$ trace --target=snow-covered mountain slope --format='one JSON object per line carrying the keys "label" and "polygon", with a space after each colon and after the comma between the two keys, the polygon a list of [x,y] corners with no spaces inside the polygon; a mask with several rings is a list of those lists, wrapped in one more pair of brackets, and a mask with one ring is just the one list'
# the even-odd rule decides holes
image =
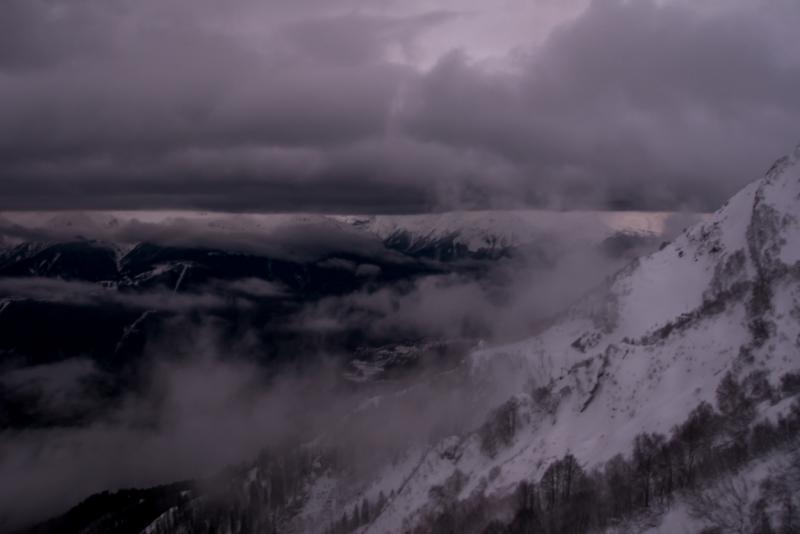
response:
{"label": "snow-covered mountain slope", "polygon": [[[486,419],[481,429],[453,436],[426,449],[409,450],[405,459],[385,468],[361,491],[332,490],[330,478],[322,477],[310,486],[306,507],[295,516],[302,519],[303,530],[324,532],[343,510],[351,510],[366,497],[371,500],[380,492],[396,491],[378,517],[358,531],[381,534],[408,531],[433,507],[434,489],[445,487],[457,477],[456,500],[465,500],[479,493],[497,499],[509,496],[521,481],[539,479],[549,463],[570,451],[589,470],[617,454],[627,453],[635,436],[643,432],[667,433],[703,401],[714,403],[716,389],[727,372],[738,378],[760,370],[774,386],[785,372],[800,370],[800,160],[800,150],[778,162],[763,179],[748,186],[708,219],[683,233],[660,251],[632,263],[586,299],[563,314],[555,324],[536,337],[512,345],[479,350],[464,363],[477,396],[476,410]],[[760,405],[761,413],[774,416],[789,404]]]}

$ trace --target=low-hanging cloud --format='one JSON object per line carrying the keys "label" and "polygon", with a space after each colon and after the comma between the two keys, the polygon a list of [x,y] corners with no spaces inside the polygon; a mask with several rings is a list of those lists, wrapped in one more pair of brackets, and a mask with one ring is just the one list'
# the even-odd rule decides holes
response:
{"label": "low-hanging cloud", "polygon": [[[447,52],[429,69],[397,60],[397,54],[413,57],[422,36],[476,14],[445,8],[404,15],[361,14],[340,3],[299,2],[291,8],[271,3],[260,8],[270,14],[256,32],[217,2],[133,3],[112,4],[90,0],[55,6],[40,0],[3,2],[0,66],[0,209],[85,208],[195,208],[242,211],[409,212],[439,209],[524,206],[713,210],[741,186],[756,178],[800,136],[800,69],[796,31],[800,10],[796,4],[761,1],[692,5],[681,2],[595,0],[583,13],[557,27],[541,43],[514,49],[508,56],[477,60],[466,51]],[[255,4],[241,0],[236,4],[249,14]]]}
{"label": "low-hanging cloud", "polygon": [[[329,297],[307,305],[292,321],[294,329],[325,332],[346,330],[364,332],[377,339],[453,339],[464,338],[495,343],[507,342],[529,336],[539,328],[540,322],[562,311],[619,269],[630,259],[628,255],[612,257],[600,247],[565,247],[559,241],[545,245],[541,244],[530,250],[518,251],[515,258],[498,261],[478,276],[473,273],[453,273],[429,275],[391,285],[363,290],[346,295]],[[654,241],[635,250],[640,253],[650,252],[656,246]]]}
{"label": "low-hanging cloud", "polygon": [[105,287],[91,283],[40,277],[12,278],[0,277],[0,298],[27,299],[52,303],[62,303],[74,306],[102,306],[110,304],[116,304],[134,309],[179,312],[187,312],[191,310],[205,310],[224,307],[228,304],[222,295],[215,294],[215,288],[220,292],[232,290],[246,295],[258,297],[281,295],[281,290],[279,286],[260,280],[256,282],[245,280],[219,283],[217,289],[213,283],[206,286],[202,292],[190,293],[176,293],[171,288],[157,287],[146,292],[134,293],[119,292],[115,287]]}
{"label": "low-hanging cloud", "polygon": [[[473,395],[464,365],[452,370],[447,380],[433,380],[442,369],[435,360],[391,381],[369,384],[363,389],[344,385],[342,359],[322,352],[300,356],[279,368],[258,365],[258,331],[240,333],[233,339],[223,336],[212,319],[198,323],[178,319],[147,343],[142,383],[108,408],[108,399],[87,394],[81,382],[103,374],[92,362],[81,358],[29,368],[12,368],[0,371],[0,384],[15,395],[31,391],[40,397],[41,407],[56,414],[73,409],[86,411],[97,405],[97,416],[78,425],[0,431],[0,528],[14,528],[63,512],[91,493],[125,487],[140,487],[212,475],[225,465],[250,460],[263,448],[276,450],[312,440],[331,446],[360,461],[346,468],[365,477],[410,443],[430,444],[478,423],[492,404]],[[622,263],[594,251],[553,256],[552,264],[531,266],[521,259],[498,263],[493,271],[479,278],[459,274],[427,276],[408,283],[311,303],[293,319],[293,327],[312,334],[315,328],[358,329],[374,339],[482,338],[493,344],[529,335],[539,321],[567,305]],[[62,291],[74,301],[85,289],[59,280],[60,286],[43,286],[36,280],[14,280],[23,285],[7,287],[31,297]],[[259,295],[265,291],[260,281],[225,282],[227,290]]]}
{"label": "low-hanging cloud", "polygon": [[[316,438],[343,451],[361,450],[358,469],[371,469],[410,442],[425,441],[444,432],[452,432],[473,415],[454,389],[436,388],[419,379],[370,389],[373,409],[364,409],[365,393],[341,385],[339,363],[320,354],[311,366],[267,372],[241,355],[254,347],[220,342],[212,325],[183,329],[179,339],[164,339],[151,343],[148,355],[153,361],[145,387],[129,394],[117,408],[105,411],[102,417],[83,426],[33,428],[0,432],[0,530],[9,531],[63,512],[92,493],[126,487],[145,487],[187,479],[213,476],[225,466],[251,460],[263,449],[279,451]],[[73,391],[80,376],[95,372],[91,363],[81,360],[1,373],[0,382],[17,388],[47,388],[48,398],[66,398],[85,403],[105,403],[105,399],[81,397]],[[420,416],[421,405],[428,407]]]}
{"label": "low-hanging cloud", "polygon": [[[86,282],[41,278],[0,278],[0,297],[101,307],[112,304],[139,311],[165,310],[173,314],[146,336],[144,354],[134,363],[137,382],[111,399],[93,384],[113,383],[113,372],[103,362],[82,357],[28,368],[22,360],[0,370],[0,392],[8,399],[29,398],[52,424],[48,427],[10,427],[0,432],[0,529],[41,520],[69,508],[93,492],[150,485],[212,474],[225,465],[253,459],[261,447],[278,447],[305,442],[321,437],[360,461],[352,468],[368,472],[415,440],[428,443],[476,423],[493,404],[477,398],[457,380],[466,366],[450,368],[447,380],[425,381],[459,360],[465,348],[443,363],[435,356],[382,382],[355,385],[342,379],[348,363],[384,343],[416,347],[441,338],[463,348],[479,342],[501,343],[532,335],[540,321],[563,309],[626,262],[626,256],[609,256],[598,244],[597,217],[587,217],[582,225],[559,218],[558,233],[540,238],[496,261],[461,260],[450,263],[448,274],[432,274],[426,269],[397,283],[372,284],[378,266],[342,259],[312,260],[323,267],[361,273],[368,284],[351,294],[300,302],[276,323],[237,319],[235,333],[216,311],[220,308],[256,309],[260,299],[293,296],[279,286],[256,278],[211,279],[183,292],[161,286],[129,292]],[[109,240],[128,232],[125,221],[102,214],[17,214],[4,227],[17,238],[73,236],[78,232]],[[252,228],[272,217],[211,217],[200,224],[197,219],[147,226],[150,236],[165,228],[168,243],[221,243],[206,234]],[[278,342],[277,351],[291,356],[283,360],[270,360],[272,348],[261,336],[270,328],[290,330],[304,338],[300,344]],[[646,248],[677,233],[696,216],[678,214],[665,218],[664,234],[648,236]],[[364,353],[354,354],[346,333],[354,331]],[[268,244],[275,233],[255,234]],[[63,420],[77,413],[79,425]]]}

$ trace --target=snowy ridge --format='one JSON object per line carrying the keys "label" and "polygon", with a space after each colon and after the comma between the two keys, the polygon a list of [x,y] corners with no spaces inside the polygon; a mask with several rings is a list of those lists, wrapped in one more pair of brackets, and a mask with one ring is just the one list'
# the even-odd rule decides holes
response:
{"label": "snowy ridge", "polygon": [[[769,380],[775,384],[783,373],[800,367],[796,354],[800,339],[800,174],[797,152],[761,179],[743,190],[704,222],[685,232],[662,250],[634,262],[609,281],[608,286],[569,310],[556,324],[538,336],[519,343],[477,351],[465,362],[474,385],[489,381],[501,384],[498,392],[481,398],[484,431],[494,418],[513,422],[511,430],[488,450],[482,430],[448,438],[424,452],[418,461],[401,463],[382,472],[369,488],[388,487],[387,478],[404,481],[381,514],[359,532],[383,534],[407,531],[433,506],[429,491],[457,478],[459,501],[479,493],[500,498],[510,495],[521,480],[537,480],[549,463],[570,450],[588,470],[627,450],[634,437],[641,432],[667,433],[703,400],[712,403],[721,377],[729,370],[737,376],[756,369],[767,370]],[[319,525],[310,531],[324,532],[332,517],[329,509],[324,518],[301,514],[305,527]],[[367,492],[349,496],[344,508],[356,506]],[[388,223],[379,232],[391,232]],[[780,404],[771,411],[787,408]]]}
{"label": "snowy ridge", "polygon": [[437,214],[356,216],[295,213],[251,214],[231,214],[210,212],[166,211],[9,212],[0,214],[0,249],[9,250],[19,244],[31,241],[30,235],[49,235],[48,241],[93,240],[105,243],[119,251],[117,255],[121,257],[136,245],[149,239],[160,241],[171,239],[170,230],[192,235],[224,238],[248,236],[275,239],[296,231],[333,236],[338,234],[356,239],[376,239],[394,248],[410,251],[443,242],[450,242],[472,253],[484,250],[501,250],[529,245],[547,237],[574,241],[594,245],[617,233],[653,237],[662,236],[670,213],[608,212],[554,212],[530,210],[507,212],[498,211],[452,212]]}
{"label": "snowy ridge", "polygon": [[665,222],[672,213],[604,212],[557,212],[533,210],[519,211],[481,211],[415,215],[342,216],[341,220],[355,227],[376,235],[384,242],[396,242],[403,239],[405,248],[412,250],[446,240],[452,240],[455,245],[460,245],[472,253],[484,250],[494,250],[519,247],[531,244],[546,237],[556,237],[562,240],[577,236],[589,243],[597,243],[618,232],[649,236],[659,236],[664,232]]}
{"label": "snowy ridge", "polygon": [[87,211],[83,212],[14,212],[0,213],[0,227],[45,231],[62,239],[93,239],[104,241],[119,242],[121,247],[129,247],[138,243],[137,234],[152,232],[156,230],[173,228],[187,231],[214,234],[249,233],[269,235],[276,234],[291,228],[330,227],[349,234],[355,233],[350,225],[344,224],[334,217],[318,214],[293,213],[243,214],[185,211]]}

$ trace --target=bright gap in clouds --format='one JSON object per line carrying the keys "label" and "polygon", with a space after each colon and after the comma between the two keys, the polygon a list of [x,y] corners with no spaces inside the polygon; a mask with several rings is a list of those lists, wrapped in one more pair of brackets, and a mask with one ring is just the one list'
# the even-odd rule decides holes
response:
{"label": "bright gap in clouds", "polygon": [[269,48],[272,44],[270,37],[282,26],[310,19],[330,19],[355,16],[391,19],[412,19],[439,16],[439,18],[409,38],[396,40],[387,47],[385,60],[424,70],[431,68],[443,56],[454,50],[459,50],[475,61],[503,58],[517,49],[527,49],[543,41],[553,28],[579,15],[590,4],[589,0],[539,0],[533,1],[511,0],[500,1],[484,0],[442,0],[435,2],[423,0],[398,1],[388,0],[379,2],[363,1],[333,3],[323,6],[302,2],[289,9],[277,9],[271,4],[264,5],[255,3],[229,10],[221,17],[219,11],[214,12],[214,19],[209,21],[221,31],[237,33],[256,48]]}
{"label": "bright gap in clouds", "polygon": [[[553,28],[576,16],[586,8],[589,0],[548,0],[532,1],[508,0],[500,2],[485,0],[456,1],[448,0],[437,3],[437,9],[458,14],[418,37],[413,55],[409,57],[403,50],[394,50],[391,58],[400,62],[408,62],[419,68],[426,69],[431,67],[443,56],[453,50],[461,50],[470,58],[477,61],[503,57],[517,49],[526,49],[543,41]],[[431,2],[409,2],[406,9],[422,12],[431,6]]]}

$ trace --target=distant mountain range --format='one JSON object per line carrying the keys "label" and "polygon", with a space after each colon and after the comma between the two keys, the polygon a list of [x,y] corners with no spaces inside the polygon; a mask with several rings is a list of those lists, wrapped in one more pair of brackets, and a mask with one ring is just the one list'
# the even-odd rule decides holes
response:
{"label": "distant mountain range", "polygon": [[[571,247],[598,247],[609,254],[618,256],[657,246],[668,214],[628,214],[527,212],[509,213],[485,212],[411,216],[346,217],[313,215],[234,215],[199,213],[15,213],[0,215],[0,231],[4,244],[0,250],[0,350],[31,363],[52,361],[85,353],[103,361],[133,341],[130,328],[143,328],[141,314],[150,311],[149,323],[161,314],[187,310],[177,295],[208,297],[199,306],[222,313],[240,301],[254,302],[262,312],[258,319],[284,317],[292,304],[381,286],[432,274],[456,272],[479,273],[496,260],[529,254],[533,258],[555,257]],[[576,234],[575,228],[586,228],[575,243],[564,243],[565,236]],[[49,333],[46,339],[37,334],[44,330]]]}

